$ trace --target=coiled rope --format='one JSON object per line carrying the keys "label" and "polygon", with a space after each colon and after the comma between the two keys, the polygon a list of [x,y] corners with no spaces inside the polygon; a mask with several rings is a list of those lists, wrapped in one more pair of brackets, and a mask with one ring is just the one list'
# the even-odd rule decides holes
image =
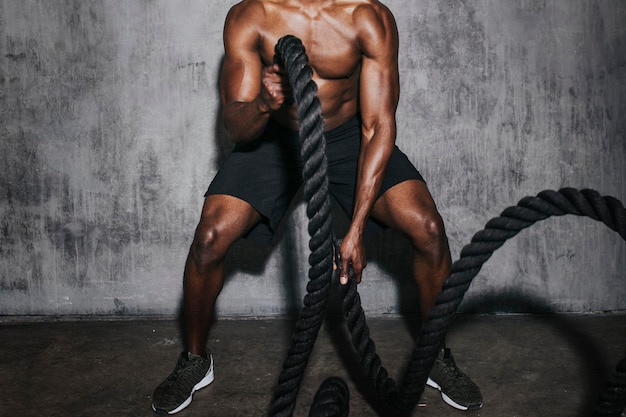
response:
{"label": "coiled rope", "polygon": [[[350,281],[349,288],[343,288],[344,308],[353,344],[359,355],[363,372],[367,375],[376,391],[391,405],[400,409],[412,409],[421,395],[427,378],[444,335],[454,318],[457,310],[472,280],[495,251],[521,230],[549,217],[570,214],[589,217],[602,222],[626,240],[626,211],[620,201],[612,197],[604,197],[595,191],[565,188],[558,191],[546,190],[533,197],[525,197],[515,206],[507,207],[500,216],[489,221],[484,229],[474,235],[470,243],[462,249],[459,260],[452,264],[451,272],[444,282],[442,290],[421,329],[409,364],[404,375],[403,386],[398,390],[381,365],[366,324],[355,282]],[[595,417],[619,417],[626,406],[626,358],[620,362],[612,374],[603,393],[597,402],[594,412]]]}
{"label": "coiled rope", "polygon": [[[602,197],[595,191],[566,188],[559,191],[546,190],[533,197],[525,197],[519,203],[504,210],[500,216],[489,221],[483,230],[475,234],[470,243],[462,249],[459,261],[454,262],[426,322],[422,326],[410,361],[405,372],[402,386],[398,388],[382,365],[369,332],[354,279],[341,289],[347,326],[360,361],[362,372],[367,375],[375,391],[391,406],[401,410],[410,410],[417,404],[440,345],[472,280],[495,251],[521,230],[549,217],[570,214],[589,217],[602,222],[626,240],[626,211],[621,203],[613,197]],[[275,48],[276,57],[286,70],[291,85],[300,123],[301,157],[304,162],[302,173],[310,239],[309,280],[303,308],[300,314],[275,392],[270,412],[270,416],[292,416],[301,379],[323,319],[332,280],[333,244],[330,200],[328,194],[327,166],[320,104],[304,47],[298,38],[288,35],[279,40]],[[594,410],[594,417],[619,417],[626,406],[626,357],[615,369]],[[310,412],[310,417],[330,416],[343,417],[348,415],[347,388],[341,379],[331,378],[322,385]]]}

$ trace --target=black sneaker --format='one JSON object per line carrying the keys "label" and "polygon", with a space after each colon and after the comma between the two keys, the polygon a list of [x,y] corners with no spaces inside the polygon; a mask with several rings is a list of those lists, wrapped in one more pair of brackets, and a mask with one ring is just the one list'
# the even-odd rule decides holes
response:
{"label": "black sneaker", "polygon": [[428,386],[438,389],[441,393],[443,400],[449,405],[460,410],[476,410],[481,408],[483,404],[483,400],[481,392],[474,382],[466,375],[459,370],[456,365],[450,349],[446,348],[441,350],[436,359],[427,381]]}
{"label": "black sneaker", "polygon": [[210,384],[214,379],[212,356],[209,354],[207,358],[183,352],[180,356],[173,372],[154,390],[152,407],[155,412],[163,414],[174,414],[180,411],[186,407],[191,403],[194,392]]}

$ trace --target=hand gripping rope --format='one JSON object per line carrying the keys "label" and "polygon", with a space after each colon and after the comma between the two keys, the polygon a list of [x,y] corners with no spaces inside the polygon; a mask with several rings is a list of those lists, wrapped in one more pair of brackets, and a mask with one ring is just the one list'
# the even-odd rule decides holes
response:
{"label": "hand gripping rope", "polygon": [[[515,206],[507,207],[500,216],[489,221],[484,229],[475,234],[470,243],[463,248],[459,260],[452,264],[451,272],[444,282],[442,290],[421,329],[410,361],[405,372],[402,386],[398,387],[382,365],[369,334],[355,280],[351,278],[349,283],[341,288],[344,311],[353,346],[358,355],[363,373],[367,375],[375,391],[391,406],[399,410],[412,410],[419,400],[440,345],[472,280],[495,251],[521,230],[549,217],[570,214],[589,217],[602,222],[626,240],[626,211],[620,201],[611,197],[602,197],[595,191],[566,188],[559,191],[546,190],[533,197],[525,197]],[[333,238],[323,123],[316,85],[312,80],[312,73],[304,47],[298,38],[288,35],[279,40],[275,48],[276,58],[284,67],[291,85],[300,123],[301,156],[304,164],[302,173],[310,239],[309,280],[302,308],[275,392],[270,411],[270,416],[291,416],[295,408],[295,402],[302,377],[323,320],[333,275],[333,253],[338,252]],[[310,411],[309,417],[344,417],[349,415],[349,393],[346,385],[340,378],[329,378],[320,387]],[[616,367],[595,405],[594,417],[619,417],[626,406],[626,357]]]}

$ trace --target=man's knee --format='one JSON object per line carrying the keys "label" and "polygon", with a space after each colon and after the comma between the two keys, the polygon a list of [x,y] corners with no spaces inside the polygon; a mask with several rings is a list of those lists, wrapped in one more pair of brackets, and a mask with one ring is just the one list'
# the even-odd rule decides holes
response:
{"label": "man's knee", "polygon": [[447,250],[448,244],[443,220],[437,211],[432,212],[417,214],[416,227],[411,230],[410,235],[411,240],[416,249],[422,252],[439,252]]}
{"label": "man's knee", "polygon": [[248,230],[260,221],[261,215],[248,203],[235,197],[224,195],[210,195],[205,200],[200,221],[196,229],[193,242],[190,251],[190,259],[200,267],[205,267],[223,261],[230,246]]}
{"label": "man's knee", "polygon": [[230,245],[226,241],[216,225],[207,223],[206,221],[201,221],[197,227],[191,247],[190,254],[193,261],[199,266],[207,266],[213,263],[223,260]]}

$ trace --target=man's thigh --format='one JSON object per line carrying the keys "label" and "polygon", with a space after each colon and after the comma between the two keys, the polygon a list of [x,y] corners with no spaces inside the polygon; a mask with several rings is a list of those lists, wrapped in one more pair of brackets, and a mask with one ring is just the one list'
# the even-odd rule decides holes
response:
{"label": "man's thigh", "polygon": [[372,217],[386,225],[392,228],[410,235],[414,232],[415,228],[425,221],[432,221],[433,218],[439,220],[440,218],[436,205],[428,188],[424,181],[411,179],[404,181],[388,189],[376,202],[372,211]]}
{"label": "man's thigh", "polygon": [[252,228],[261,221],[261,215],[252,205],[239,198],[224,194],[211,194],[206,197],[203,205],[200,222],[198,228],[199,233],[211,231],[230,244],[247,233]]}

